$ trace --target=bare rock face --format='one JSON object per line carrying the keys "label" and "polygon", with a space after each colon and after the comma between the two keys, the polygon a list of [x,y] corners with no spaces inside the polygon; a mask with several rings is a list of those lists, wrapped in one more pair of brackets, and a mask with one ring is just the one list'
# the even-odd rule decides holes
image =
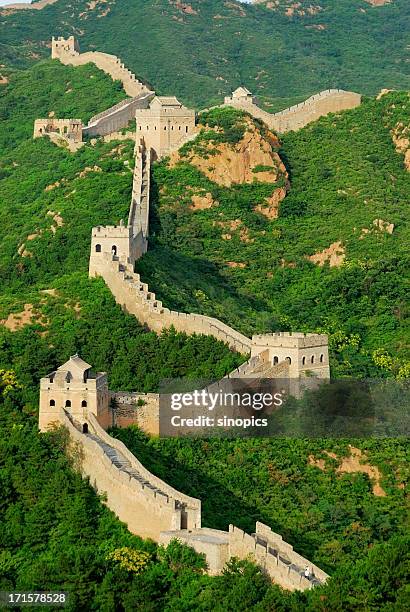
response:
{"label": "bare rock face", "polygon": [[265,216],[269,219],[277,219],[279,212],[279,207],[280,203],[285,197],[287,192],[285,187],[280,187],[276,189],[270,198],[266,198],[264,204],[260,204],[255,207],[254,210]]}
{"label": "bare rock face", "polygon": [[410,126],[406,126],[402,123],[398,123],[392,131],[392,138],[396,148],[397,152],[404,154],[404,164],[407,171],[410,171]]}
{"label": "bare rock face", "polygon": [[[208,178],[219,185],[229,187],[235,184],[251,183],[256,180],[269,183],[274,183],[281,177],[287,178],[287,173],[284,165],[275,149],[280,145],[276,136],[271,131],[263,135],[251,120],[247,118],[246,123],[247,129],[242,139],[237,143],[233,145],[229,143],[208,143],[209,156],[201,156],[192,152],[182,159],[197,167]],[[178,152],[171,155],[170,166],[172,167],[182,160]]]}
{"label": "bare rock face", "polygon": [[378,6],[382,6],[388,4],[389,4],[393,1],[391,0],[364,0],[373,6],[377,7]]}
{"label": "bare rock face", "polygon": [[333,243],[327,248],[308,257],[309,260],[318,265],[322,266],[327,263],[328,263],[330,267],[338,267],[342,265],[344,261],[345,257],[345,251],[344,247],[340,241]]}

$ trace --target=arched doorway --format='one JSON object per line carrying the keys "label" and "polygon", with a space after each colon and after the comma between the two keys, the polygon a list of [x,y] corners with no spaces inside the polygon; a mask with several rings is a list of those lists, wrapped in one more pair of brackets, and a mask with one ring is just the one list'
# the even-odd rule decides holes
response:
{"label": "arched doorway", "polygon": [[82,433],[84,434],[88,434],[88,424],[86,423],[85,422],[82,426]]}
{"label": "arched doorway", "polygon": [[111,252],[113,256],[117,256],[117,246],[115,245],[114,244],[111,248]]}

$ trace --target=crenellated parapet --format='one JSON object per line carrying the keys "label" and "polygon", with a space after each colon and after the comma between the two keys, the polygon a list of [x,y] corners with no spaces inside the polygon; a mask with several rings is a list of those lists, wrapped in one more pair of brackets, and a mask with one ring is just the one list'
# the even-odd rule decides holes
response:
{"label": "crenellated parapet", "polygon": [[[277,534],[264,524],[256,523],[255,533],[250,535],[231,524],[228,532],[202,527],[201,501],[179,491],[149,471],[121,441],[109,435],[106,430],[113,425],[118,425],[115,414],[119,408],[111,409],[112,401],[124,405],[137,401],[139,410],[150,402],[158,402],[158,394],[147,394],[109,393],[106,374],[93,371],[91,366],[82,360],[78,355],[74,355],[64,364],[41,380],[40,393],[39,426],[43,432],[54,426],[64,426],[69,434],[68,452],[72,454],[76,467],[90,482],[97,492],[105,497],[105,502],[121,521],[125,522],[132,533],[165,544],[176,538],[205,555],[209,574],[216,575],[222,572],[226,563],[233,557],[251,560],[258,564],[275,583],[288,590],[304,590],[326,582],[328,575],[299,554]],[[258,358],[252,357],[247,364],[233,373],[249,374],[258,364]],[[149,410],[143,409],[144,418],[149,417]]]}
{"label": "crenellated parapet", "polygon": [[354,92],[346,91],[339,89],[332,89],[326,90],[312,96],[305,101],[274,114],[268,112],[260,108],[256,98],[246,88],[240,87],[230,96],[226,97],[223,106],[232,106],[247,112],[256,118],[260,119],[271,129],[279,133],[285,133],[289,131],[299,129],[327,114],[354,108],[360,105],[361,101],[361,95]]}

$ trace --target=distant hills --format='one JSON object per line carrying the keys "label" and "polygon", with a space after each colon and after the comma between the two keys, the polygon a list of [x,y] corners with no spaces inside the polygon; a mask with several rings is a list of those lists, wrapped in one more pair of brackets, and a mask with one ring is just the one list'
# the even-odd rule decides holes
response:
{"label": "distant hills", "polygon": [[68,9],[67,2],[59,1],[41,10],[1,11],[0,36],[0,62],[6,69],[23,67],[49,54],[49,46],[52,35],[77,35],[83,50],[96,49],[116,54],[137,74],[152,83],[160,93],[174,93],[187,103],[203,107],[218,101],[239,84],[244,84],[261,98],[271,110],[277,110],[326,88],[338,87],[372,95],[382,88],[410,89],[406,33],[410,28],[410,6],[407,0],[396,0],[383,6],[372,6],[367,0],[321,0],[317,2],[281,0],[248,4],[229,0],[114,0],[89,2],[73,0]]}

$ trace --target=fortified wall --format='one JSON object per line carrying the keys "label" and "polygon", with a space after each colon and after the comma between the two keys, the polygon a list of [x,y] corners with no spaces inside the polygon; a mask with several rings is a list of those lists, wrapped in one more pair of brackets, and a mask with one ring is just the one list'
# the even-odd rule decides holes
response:
{"label": "fortified wall", "polygon": [[[70,439],[69,450],[82,474],[87,477],[98,493],[104,495],[108,507],[126,524],[132,533],[167,545],[174,537],[191,546],[198,552],[205,554],[210,574],[221,574],[227,561],[234,556],[240,559],[249,558],[259,565],[274,582],[289,590],[304,590],[325,582],[328,576],[319,568],[294,551],[292,546],[283,541],[282,537],[261,523],[257,523],[255,533],[249,535],[231,524],[229,532],[201,527],[201,501],[181,493],[148,471],[122,442],[106,433],[105,428],[109,427],[110,397],[105,373],[93,372],[92,367],[75,354],[64,364],[40,381],[40,409],[39,424],[42,432],[56,425],[63,425],[68,431]],[[257,366],[258,360],[254,357],[236,372],[244,375]],[[123,399],[121,394],[115,394],[118,400]],[[151,399],[156,400],[155,394],[149,394]],[[138,399],[148,396],[138,394]],[[308,578],[304,575],[308,567]]]}
{"label": "fortified wall", "polygon": [[104,111],[92,117],[87,125],[83,130],[83,134],[93,137],[105,136],[127,127],[130,122],[134,120],[137,109],[143,109],[148,107],[150,100],[154,97],[155,93],[149,91],[135,97],[124,100]]}
{"label": "fortified wall", "polygon": [[338,89],[329,89],[312,96],[305,101],[275,114],[269,113],[258,107],[256,98],[245,88],[241,87],[233,92],[231,96],[225,98],[223,106],[233,106],[247,112],[253,116],[263,121],[271,129],[279,133],[285,133],[292,130],[300,129],[312,122],[330,113],[334,113],[353,108],[359,106],[361,102],[361,95],[359,94]]}
{"label": "fortified wall", "polygon": [[196,134],[195,123],[195,111],[187,108],[180,103],[176,97],[160,97],[156,96],[150,103],[149,107],[137,109],[135,114],[136,122],[137,136],[143,137],[147,148],[151,148],[159,158],[167,154],[172,150],[181,146],[194,134]]}
{"label": "fortified wall", "polygon": [[100,52],[91,52],[81,53],[78,42],[73,35],[66,39],[60,37],[56,38],[52,37],[52,59],[59,59],[60,62],[67,65],[78,66],[93,63],[99,68],[109,75],[114,80],[120,80],[127,95],[132,98],[148,93],[150,90],[142,82],[137,79],[136,75],[126,68],[119,58],[113,55]]}
{"label": "fortified wall", "polygon": [[44,119],[39,119],[35,120],[33,137],[36,138],[52,133],[58,134],[76,143],[81,143],[82,141],[83,125],[81,119],[57,119],[53,117],[51,117]]}
{"label": "fortified wall", "polygon": [[[105,430],[114,424],[119,426],[137,423],[149,433],[158,433],[159,398],[157,394],[113,394],[109,392],[106,374],[93,372],[91,366],[75,355],[68,362],[41,380],[39,425],[43,432],[55,424],[63,424],[69,432],[73,451],[81,469],[98,492],[106,495],[107,504],[133,533],[165,543],[176,537],[206,555],[210,573],[219,574],[231,556],[246,558],[250,555],[276,583],[288,589],[304,590],[326,581],[327,575],[295,552],[292,547],[260,522],[251,536],[233,526],[227,532],[201,527],[201,501],[180,493],[149,472],[121,442],[109,436]],[[121,78],[132,99],[95,116],[87,129],[118,129],[116,121],[135,110],[137,118],[137,133],[131,205],[127,225],[92,228],[89,276],[102,276],[119,304],[156,332],[172,326],[178,331],[211,335],[227,343],[232,349],[252,355],[248,361],[228,376],[254,378],[287,376],[297,379],[314,374],[316,378],[329,378],[327,336],[287,333],[256,336],[251,340],[217,319],[201,315],[176,312],[165,308],[134,270],[135,262],[146,252],[149,226],[149,196],[151,159],[153,155],[160,157],[194,136],[195,114],[186,109],[174,98],[152,98],[152,92],[142,91],[134,76],[113,56],[92,53],[80,55],[74,38],[53,40],[53,55],[65,63],[76,65],[92,61],[115,78]],[[136,97],[140,96],[147,108],[138,108]],[[255,103],[245,91],[248,106]]]}

